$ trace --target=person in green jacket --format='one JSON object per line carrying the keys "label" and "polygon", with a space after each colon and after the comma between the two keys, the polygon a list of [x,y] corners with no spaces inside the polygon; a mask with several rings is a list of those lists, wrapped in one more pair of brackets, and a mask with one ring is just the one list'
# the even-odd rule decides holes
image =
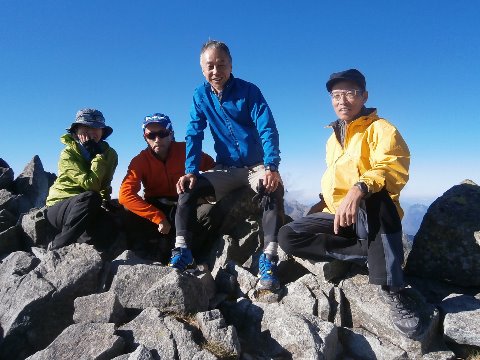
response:
{"label": "person in green jacket", "polygon": [[46,201],[47,209],[47,219],[59,232],[48,246],[49,249],[57,249],[75,242],[84,243],[90,243],[100,248],[108,247],[108,239],[117,232],[112,218],[108,215],[105,209],[110,200],[111,190],[111,183],[118,161],[117,152],[104,140],[114,131],[111,127],[106,125],[104,116],[99,110],[86,108],[77,112],[75,122],[67,129],[68,133],[62,136],[60,140],[65,146],[60,155],[58,166],[58,177],[49,190],[49,194]]}

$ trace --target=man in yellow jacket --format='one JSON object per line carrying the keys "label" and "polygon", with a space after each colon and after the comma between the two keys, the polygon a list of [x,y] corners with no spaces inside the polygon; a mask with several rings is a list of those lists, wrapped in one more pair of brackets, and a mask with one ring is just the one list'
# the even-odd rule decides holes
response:
{"label": "man in yellow jacket", "polygon": [[407,337],[416,337],[422,331],[416,303],[404,288],[402,264],[404,259],[402,240],[401,218],[403,214],[399,201],[400,192],[407,182],[410,159],[409,149],[399,132],[391,123],[377,115],[376,109],[364,107],[368,97],[365,78],[356,68],[331,74],[326,84],[327,89],[331,96],[333,109],[339,118],[330,125],[334,132],[327,141],[326,152],[327,168],[321,180],[321,201],[312,208],[307,216],[283,226],[279,233],[279,244],[287,254],[318,261],[327,258],[364,262],[368,262],[370,283],[378,285],[381,296],[390,306],[394,326]]}

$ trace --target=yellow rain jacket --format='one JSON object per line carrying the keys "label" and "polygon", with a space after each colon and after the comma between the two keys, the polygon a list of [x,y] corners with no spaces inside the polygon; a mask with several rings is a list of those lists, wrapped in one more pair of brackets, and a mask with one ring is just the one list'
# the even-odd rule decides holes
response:
{"label": "yellow rain jacket", "polygon": [[326,158],[327,168],[321,180],[321,187],[326,206],[323,211],[334,214],[343,199],[354,184],[360,181],[366,184],[370,193],[376,193],[385,187],[397,208],[400,218],[404,217],[399,201],[400,191],[405,185],[409,178],[410,153],[407,145],[398,130],[386,120],[377,116],[376,109],[364,109],[371,112],[367,115],[363,115],[346,125],[344,147],[340,143],[336,134],[339,130],[339,120],[329,125],[335,130],[326,143]]}

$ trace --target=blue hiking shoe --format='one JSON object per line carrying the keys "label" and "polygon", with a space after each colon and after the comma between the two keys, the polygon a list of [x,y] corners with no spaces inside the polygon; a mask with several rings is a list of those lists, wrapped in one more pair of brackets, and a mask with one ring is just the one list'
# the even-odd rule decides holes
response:
{"label": "blue hiking shoe", "polygon": [[191,250],[187,248],[176,248],[172,250],[172,255],[170,261],[168,265],[170,267],[176,268],[182,272],[189,268],[189,269],[195,267],[194,262]]}
{"label": "blue hiking shoe", "polygon": [[263,290],[275,291],[280,289],[280,283],[276,275],[277,269],[277,263],[278,259],[276,257],[273,259],[269,259],[267,255],[264,252],[259,259],[259,272],[258,277],[260,278],[256,289]]}

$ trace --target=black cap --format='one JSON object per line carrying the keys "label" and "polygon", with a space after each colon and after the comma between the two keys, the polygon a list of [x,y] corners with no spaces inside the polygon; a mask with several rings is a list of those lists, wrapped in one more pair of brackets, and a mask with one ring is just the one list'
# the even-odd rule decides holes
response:
{"label": "black cap", "polygon": [[350,81],[355,83],[359,86],[361,90],[366,91],[366,81],[364,76],[361,72],[356,69],[349,69],[347,70],[331,74],[329,79],[326,84],[327,92],[331,92],[332,88],[337,82],[344,81]]}

